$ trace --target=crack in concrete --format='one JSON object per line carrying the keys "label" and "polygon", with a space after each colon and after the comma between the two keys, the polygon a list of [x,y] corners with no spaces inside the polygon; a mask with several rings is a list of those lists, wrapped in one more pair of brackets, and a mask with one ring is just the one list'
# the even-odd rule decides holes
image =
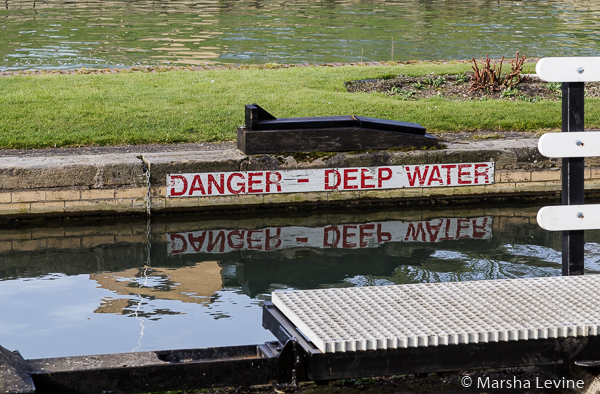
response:
{"label": "crack in concrete", "polygon": [[105,185],[104,166],[97,164],[96,166],[97,170],[93,180],[94,184],[93,184],[92,188],[97,189],[103,188]]}
{"label": "crack in concrete", "polygon": [[243,167],[244,165],[244,163],[248,163],[250,158],[247,156],[240,161],[238,167],[238,171],[244,171]]}

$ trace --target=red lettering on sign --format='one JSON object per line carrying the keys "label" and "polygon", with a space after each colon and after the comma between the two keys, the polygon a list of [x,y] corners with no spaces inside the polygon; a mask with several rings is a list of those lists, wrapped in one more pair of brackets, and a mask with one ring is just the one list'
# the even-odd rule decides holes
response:
{"label": "red lettering on sign", "polygon": [[431,186],[433,182],[436,182],[443,186],[443,180],[441,176],[439,167],[435,164],[432,168],[429,179],[427,183],[428,186]]}
{"label": "red lettering on sign", "polygon": [[408,241],[412,235],[413,241],[418,242],[417,238],[421,235],[422,242],[426,242],[425,237],[425,231],[423,227],[423,223],[418,221],[416,229],[414,223],[409,223],[406,235],[404,241]]}
{"label": "red lettering on sign", "polygon": [[354,248],[358,245],[354,242],[350,242],[349,238],[353,237],[357,235],[357,233],[352,233],[349,231],[357,228],[357,226],[347,225],[345,225],[341,228],[343,228],[342,233],[342,247],[345,249]]}
{"label": "red lettering on sign", "polygon": [[358,184],[352,185],[349,184],[350,181],[353,181],[358,179],[358,177],[356,176],[351,176],[350,173],[357,173],[359,169],[344,169],[344,189],[348,190],[349,189],[358,189]]}
{"label": "red lettering on sign", "polygon": [[219,251],[220,253],[224,252],[225,248],[225,234],[223,230],[220,230],[213,240],[214,232],[212,231],[209,232],[209,239],[207,245],[207,252],[212,253],[215,247],[215,246],[219,245]]}
{"label": "red lettering on sign", "polygon": [[[324,248],[338,247],[337,246],[341,237],[340,236],[340,232],[337,226],[324,227],[323,245]],[[331,241],[330,239],[331,236]]]}
{"label": "red lettering on sign", "polygon": [[[434,219],[426,221],[404,222],[387,222],[339,225],[331,225],[321,229],[296,227],[274,227],[252,230],[225,230],[197,231],[180,234],[168,234],[169,244],[169,253],[174,255],[184,253],[224,253],[238,250],[269,251],[306,246],[310,241],[310,247],[337,248],[349,249],[374,247],[390,242],[436,242],[459,239],[479,239],[491,236],[490,222],[494,219],[487,217],[469,218]],[[404,234],[396,234],[399,229],[404,229]]]}
{"label": "red lettering on sign", "polygon": [[359,245],[362,249],[363,248],[368,246],[368,239],[372,237],[373,233],[368,230],[374,230],[375,227],[374,224],[362,224],[360,225],[359,226]]}
{"label": "red lettering on sign", "polygon": [[[244,239],[245,230],[235,230],[228,233],[227,237],[228,245],[233,249],[243,249],[244,245],[243,239]],[[234,237],[237,237],[238,242],[234,244]]]}
{"label": "red lettering on sign", "polygon": [[[245,191],[245,183],[241,182],[239,182],[235,185],[231,185],[234,177],[238,177],[242,179],[243,180],[245,179],[243,174],[239,173],[233,173],[229,175],[227,182],[227,187],[229,191],[233,194],[237,194],[244,193]],[[238,189],[233,189],[233,187],[231,186],[236,186],[240,188]]]}
{"label": "red lettering on sign", "polygon": [[469,238],[469,236],[468,232],[464,235],[463,236],[462,231],[466,229],[468,230],[470,227],[470,220],[468,219],[457,219],[457,224],[456,239],[462,239]]}
{"label": "red lettering on sign", "polygon": [[458,184],[471,184],[473,180],[469,179],[463,179],[463,177],[467,177],[471,175],[471,172],[464,172],[463,170],[466,168],[470,168],[472,164],[461,164],[463,165],[458,165]]}
{"label": "red lettering on sign", "polygon": [[[187,181],[185,177],[180,175],[171,175],[171,182],[172,182],[170,191],[171,193],[171,197],[175,197],[182,196],[186,193],[188,186],[188,185]],[[175,183],[174,179],[179,179],[183,182],[183,187],[181,191],[175,191],[174,189]]]}
{"label": "red lettering on sign", "polygon": [[429,170],[429,166],[427,165],[426,164],[423,174],[421,174],[421,170],[419,166],[414,167],[414,175],[413,173],[411,177],[410,167],[406,166],[405,168],[407,172],[410,187],[415,185],[415,181],[418,180],[419,184],[419,186],[424,186],[427,176]]}
{"label": "red lettering on sign", "polygon": [[[329,169],[325,170],[325,190],[333,190],[338,188],[341,182],[341,178],[340,173],[336,170],[332,170]],[[334,180],[335,184],[331,186],[331,182],[330,175],[333,175]]]}
{"label": "red lettering on sign", "polygon": [[[275,235],[271,235],[271,229],[267,229],[266,231],[265,244],[265,251],[269,251],[273,249],[276,249],[280,247],[282,243],[282,240],[280,239],[281,233],[281,228],[276,228],[276,232]],[[274,245],[271,245],[271,241],[272,241],[274,240],[276,241]]]}
{"label": "red lettering on sign", "polygon": [[362,168],[364,169],[361,169],[361,182],[360,186],[363,190],[364,189],[374,188],[376,186],[373,184],[366,184],[367,179],[368,180],[372,180],[375,178],[374,177],[370,175],[370,170],[366,168]]}
{"label": "red lettering on sign", "polygon": [[[187,250],[187,243],[184,236],[179,234],[170,234],[171,248],[171,253],[174,254],[185,253]],[[181,244],[181,248],[177,249],[176,246],[176,242],[177,240],[181,241],[182,245]]]}
{"label": "red lettering on sign", "polygon": [[[205,173],[169,175],[168,187],[168,197],[182,197],[272,193],[291,193],[315,191],[349,190],[347,191],[410,187],[427,187],[482,185],[494,182],[493,163],[458,163],[452,164],[409,165],[382,167],[359,167],[300,170],[257,171],[224,173]],[[396,171],[402,179],[394,179]],[[324,178],[324,185],[317,184]]]}
{"label": "red lettering on sign", "polygon": [[[260,245],[261,240],[259,239],[252,238],[253,235],[257,233],[259,234],[262,232],[259,230],[251,230],[247,232],[247,235],[246,240],[248,247],[248,249],[253,250],[262,250],[262,245]],[[259,245],[253,245],[253,243],[259,243]]]}
{"label": "red lettering on sign", "polygon": [[195,191],[199,190],[202,195],[206,195],[205,190],[201,180],[200,175],[195,175],[188,193],[191,197]]}
{"label": "red lettering on sign", "polygon": [[263,192],[262,188],[260,189],[256,189],[255,190],[254,185],[262,183],[262,179],[253,179],[256,177],[261,176],[264,174],[261,172],[252,172],[248,173],[248,182],[247,186],[248,193],[261,193]]}
{"label": "red lettering on sign", "polygon": [[456,168],[456,166],[457,165],[453,164],[441,165],[441,168],[446,170],[446,184],[449,185],[451,184],[451,169]]}
{"label": "red lettering on sign", "polygon": [[211,195],[213,194],[212,188],[214,184],[216,189],[219,194],[224,194],[225,192],[224,188],[225,186],[224,178],[224,174],[219,174],[219,183],[217,183],[217,181],[213,175],[209,173],[208,178],[208,194]]}
{"label": "red lettering on sign", "polygon": [[443,220],[441,220],[435,225],[433,225],[431,220],[426,222],[426,227],[429,238],[428,242],[436,242],[443,223]]}
{"label": "red lettering on sign", "polygon": [[444,234],[445,236],[439,239],[441,241],[448,240],[452,240],[455,238],[452,236],[450,236],[451,219],[445,219],[446,224],[445,225],[445,230]]}
{"label": "red lettering on sign", "polygon": [[202,248],[204,241],[206,237],[206,231],[203,231],[201,235],[198,237],[194,237],[192,232],[188,236],[188,238],[189,242],[195,252],[200,252]]}
{"label": "red lettering on sign", "polygon": [[489,182],[488,168],[489,168],[487,164],[475,164],[474,169],[474,184],[478,184],[479,177],[484,177],[484,184],[488,184]]}
{"label": "red lettering on sign", "polygon": [[[383,181],[390,180],[392,177],[392,171],[390,168],[384,167],[378,169],[378,188],[381,188],[382,186]],[[385,171],[386,175],[384,176],[383,174]]]}
{"label": "red lettering on sign", "polygon": [[[472,221],[473,229],[473,238],[482,238],[487,234],[486,230],[488,219],[487,217],[483,217],[483,222],[481,226],[477,225],[477,219],[473,219]],[[477,231],[479,230],[484,230],[482,231]]]}
{"label": "red lettering on sign", "polygon": [[281,174],[278,172],[267,172],[266,175],[266,191],[267,193],[271,192],[271,185],[275,186],[277,192],[281,192],[281,187],[280,182],[282,178]]}
{"label": "red lettering on sign", "polygon": [[382,225],[381,223],[377,223],[377,241],[378,243],[389,242],[392,238],[392,236],[390,232],[383,232],[382,229]]}

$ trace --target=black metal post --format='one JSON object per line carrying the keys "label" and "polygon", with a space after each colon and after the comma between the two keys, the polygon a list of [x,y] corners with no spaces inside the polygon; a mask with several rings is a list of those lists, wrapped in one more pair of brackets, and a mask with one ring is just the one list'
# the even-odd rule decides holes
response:
{"label": "black metal post", "polygon": [[[584,82],[564,82],[562,86],[562,132],[577,132],[584,131]],[[562,205],[575,205],[584,204],[584,158],[562,158]],[[562,276],[584,275],[584,230],[575,231],[563,231],[562,242]]]}

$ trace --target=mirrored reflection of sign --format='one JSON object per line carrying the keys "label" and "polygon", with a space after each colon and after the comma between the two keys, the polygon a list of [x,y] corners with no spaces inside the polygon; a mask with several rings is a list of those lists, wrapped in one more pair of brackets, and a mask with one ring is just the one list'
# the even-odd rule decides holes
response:
{"label": "mirrored reflection of sign", "polygon": [[471,186],[494,184],[494,162],[479,163],[434,164],[375,167],[367,167],[294,170],[277,170],[244,172],[167,174],[167,197],[196,197],[253,194],[290,193],[339,191],[376,190],[403,188],[428,187]]}
{"label": "mirrored reflection of sign", "polygon": [[489,239],[492,234],[492,217],[480,217],[476,218],[446,218],[421,221],[392,221],[351,224],[331,225],[323,227],[272,227],[261,229],[207,230],[168,234],[168,254],[175,255],[197,253],[228,253],[234,251],[271,251],[303,247],[329,249],[350,249],[373,248],[389,242],[412,242],[431,243],[467,239]]}

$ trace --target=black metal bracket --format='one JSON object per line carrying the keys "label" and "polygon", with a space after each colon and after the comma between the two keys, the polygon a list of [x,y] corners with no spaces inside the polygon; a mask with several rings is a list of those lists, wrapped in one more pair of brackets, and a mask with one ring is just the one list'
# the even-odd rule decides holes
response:
{"label": "black metal bracket", "polygon": [[[562,87],[562,132],[579,132],[584,131],[584,82],[563,82]],[[584,158],[562,158],[562,205],[577,205],[584,204]],[[584,230],[575,230],[573,231],[563,231],[562,238],[562,276],[584,275]]]}
{"label": "black metal bracket", "polygon": [[263,303],[263,327],[271,332],[277,338],[279,342],[290,348],[293,359],[293,363],[289,361],[288,354],[283,358],[289,367],[293,364],[293,376],[287,375],[280,377],[280,382],[290,381],[290,379],[296,383],[303,381],[311,380],[307,373],[308,363],[308,359],[311,353],[320,353],[320,351],[302,335],[290,321],[270,302]]}
{"label": "black metal bracket", "polygon": [[245,124],[247,129],[250,130],[258,129],[258,125],[259,121],[270,120],[276,120],[276,118],[261,107],[257,104],[251,104],[245,106]]}
{"label": "black metal bracket", "polygon": [[581,361],[576,361],[575,360],[574,365],[586,368],[595,368],[600,367],[600,360],[579,360]]}
{"label": "black metal bracket", "polygon": [[354,151],[358,150],[421,147],[430,147],[438,145],[438,140],[433,135],[427,134],[425,128],[416,123],[405,122],[351,115],[345,116],[310,117],[296,118],[277,118],[256,104],[245,105],[245,126],[237,129],[237,147],[245,154],[262,154],[288,152],[311,152],[315,151],[328,152]]}

